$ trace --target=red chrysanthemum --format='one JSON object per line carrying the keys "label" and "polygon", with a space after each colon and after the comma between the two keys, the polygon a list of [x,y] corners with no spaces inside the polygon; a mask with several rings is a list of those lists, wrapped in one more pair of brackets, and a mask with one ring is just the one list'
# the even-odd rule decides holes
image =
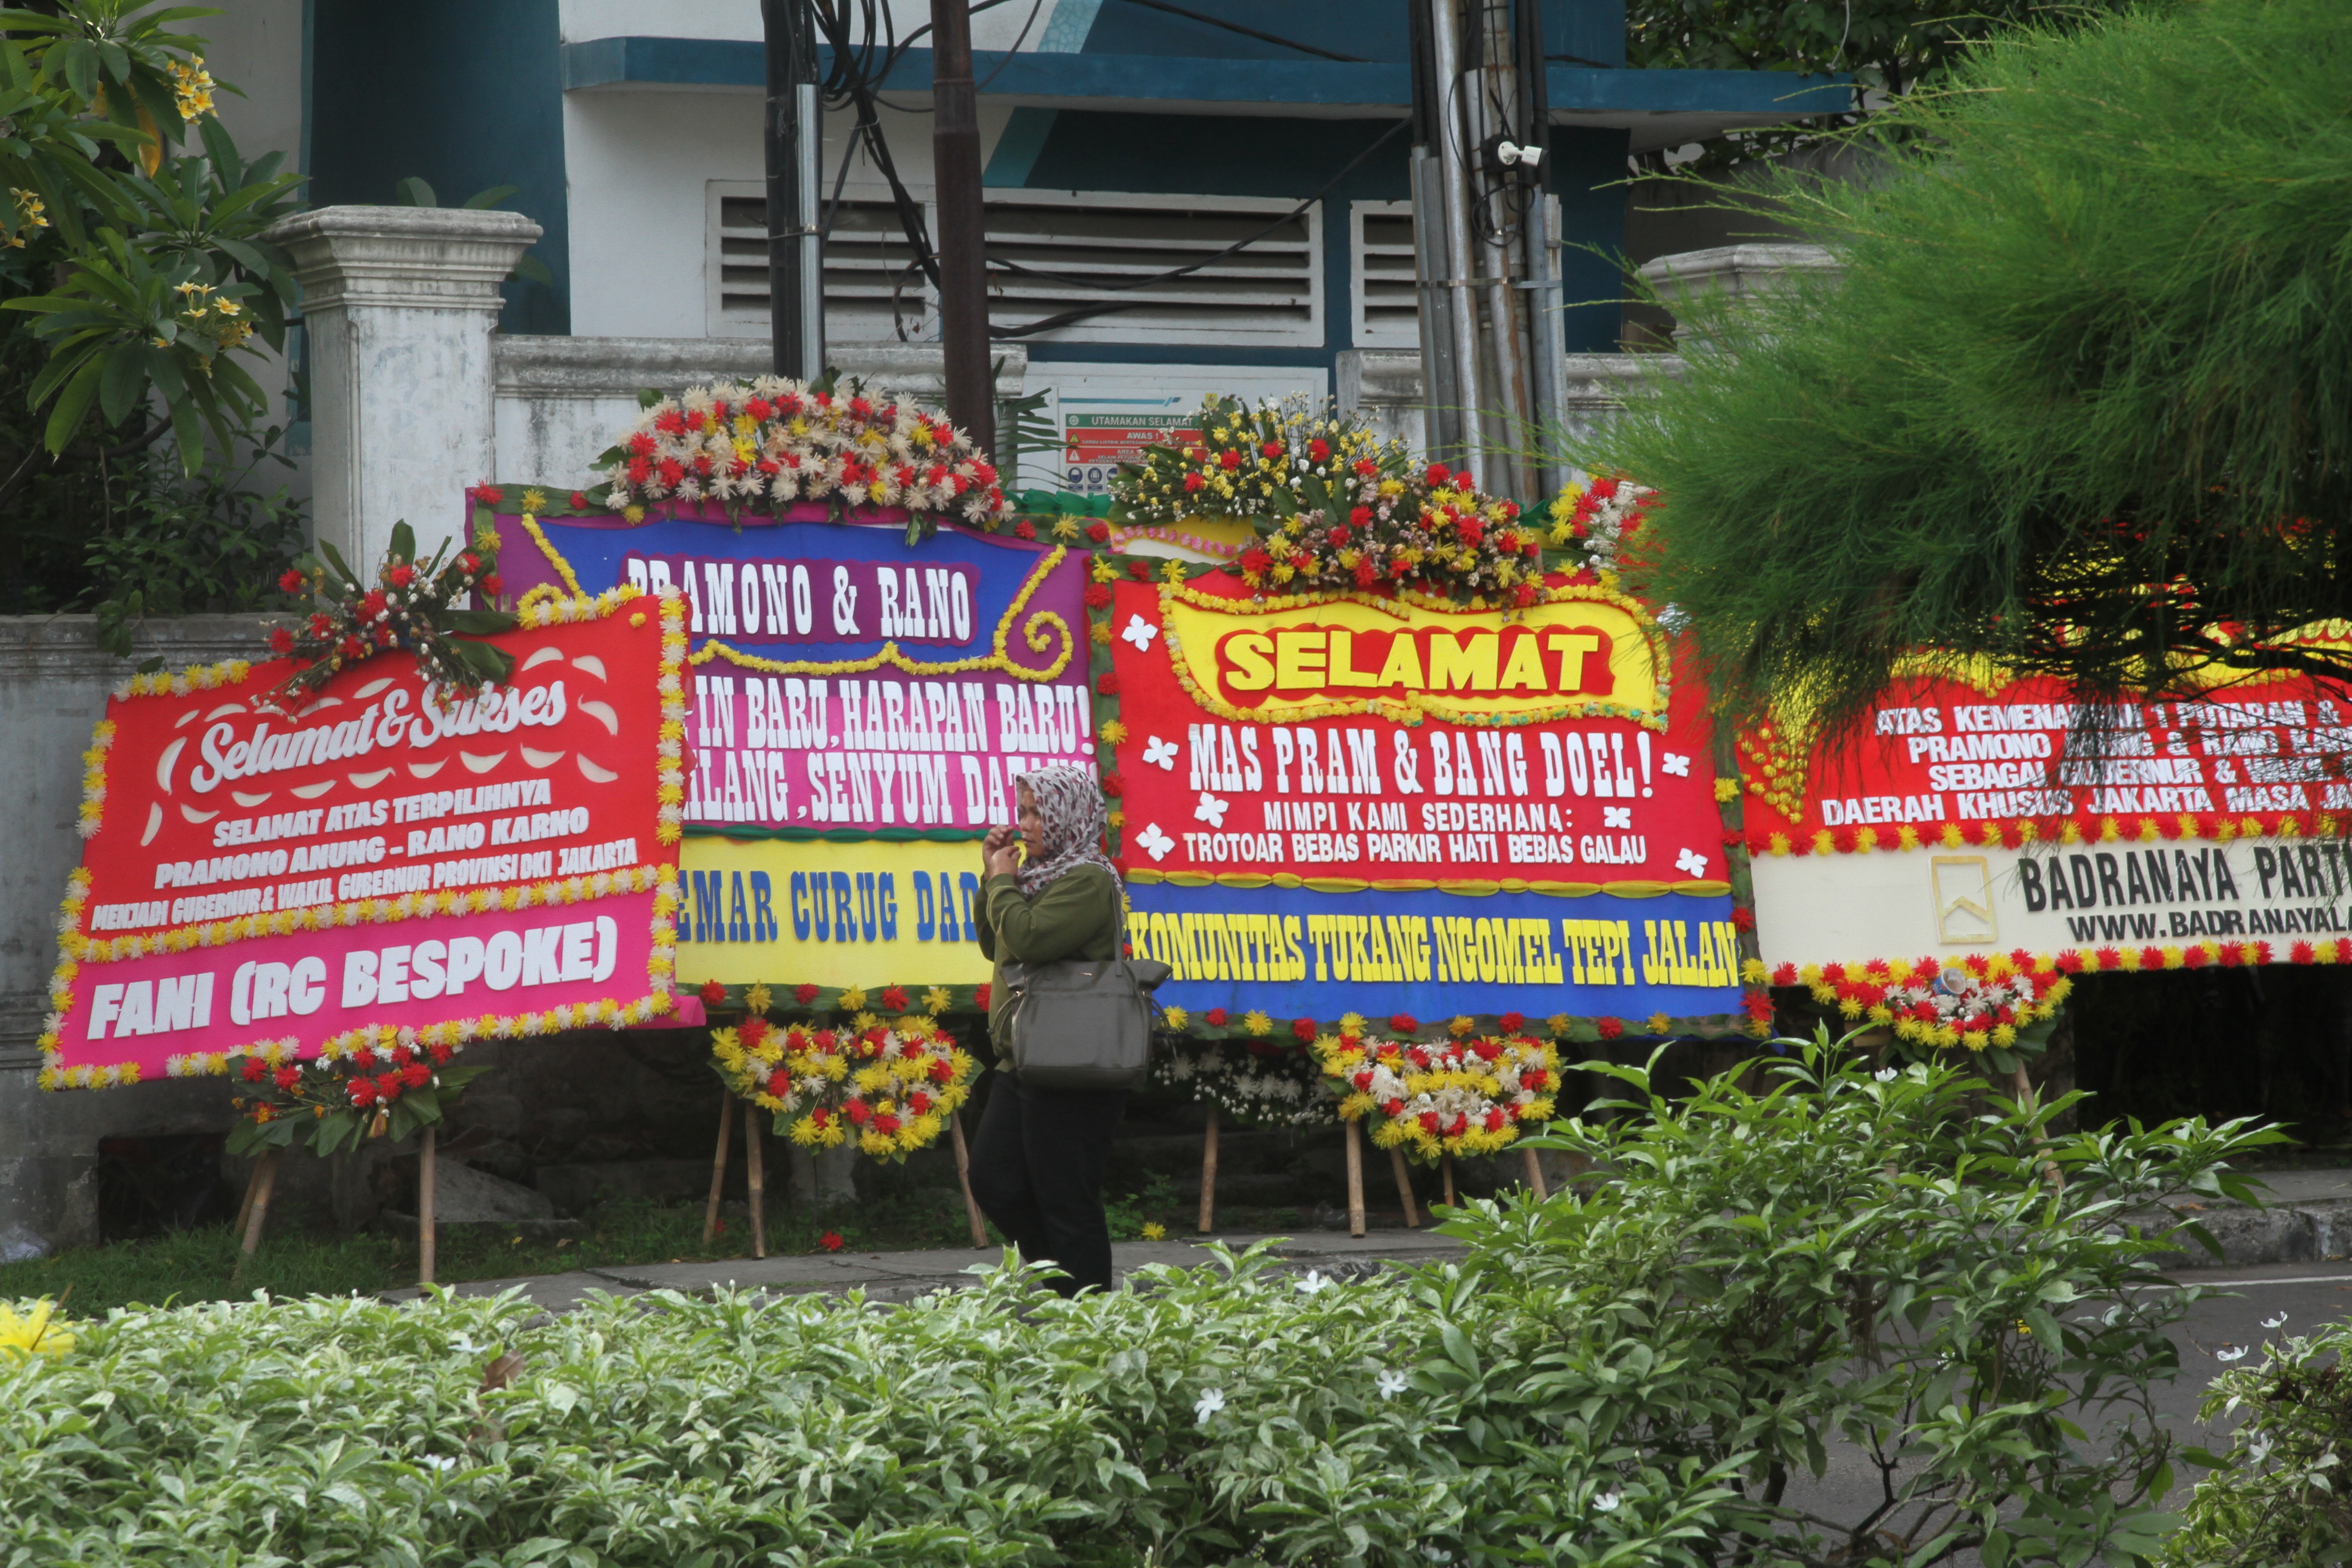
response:
{"label": "red chrysanthemum", "polygon": [[1516,1011],[1503,1014],[1498,1021],[1498,1026],[1507,1035],[1516,1035],[1524,1027],[1525,1020],[1523,1015]]}
{"label": "red chrysanthemum", "polygon": [[803,1007],[814,1003],[819,993],[820,988],[813,983],[802,983],[794,987],[794,995],[796,1003]]}
{"label": "red chrysanthemum", "polygon": [[888,985],[882,990],[881,998],[884,1009],[895,1012],[903,1012],[908,1005],[907,994],[903,987],[897,985]]}
{"label": "red chrysanthemum", "polygon": [[283,593],[293,594],[302,591],[307,584],[308,580],[300,571],[290,568],[278,579],[278,585]]}
{"label": "red chrysanthemum", "polygon": [[1391,1030],[1402,1035],[1412,1035],[1417,1033],[1420,1027],[1418,1020],[1410,1014],[1401,1012],[1392,1016],[1390,1021]]}
{"label": "red chrysanthemum", "polygon": [[1112,591],[1108,584],[1090,582],[1085,589],[1085,602],[1090,609],[1103,609],[1108,607],[1112,601]]}
{"label": "red chrysanthemum", "polygon": [[1033,523],[1024,518],[1014,522],[1013,532],[1016,538],[1025,541],[1034,541],[1036,537],[1036,531]]}
{"label": "red chrysanthemum", "polygon": [[1601,1038],[1607,1040],[1614,1040],[1622,1037],[1625,1031],[1624,1024],[1614,1016],[1605,1016],[1597,1020],[1596,1026]]}
{"label": "red chrysanthemum", "polygon": [[1097,678],[1096,689],[1099,694],[1107,696],[1117,695],[1120,688],[1119,678],[1115,671],[1106,670]]}
{"label": "red chrysanthemum", "polygon": [[975,987],[975,1005],[984,1012],[992,1006],[992,985],[989,983],[982,983]]}
{"label": "red chrysanthemum", "polygon": [[698,994],[700,999],[706,1005],[716,1006],[723,1005],[727,999],[727,990],[723,984],[714,979],[707,982],[700,987]]}
{"label": "red chrysanthemum", "polygon": [[845,1244],[842,1236],[837,1232],[828,1230],[819,1237],[819,1245],[827,1252],[840,1252]]}
{"label": "red chrysanthemum", "polygon": [[289,629],[281,626],[274,628],[269,635],[268,642],[274,652],[282,655],[291,654],[294,645],[294,637]]}
{"label": "red chrysanthemum", "polygon": [[1311,1042],[1316,1037],[1318,1029],[1315,1019],[1302,1016],[1294,1020],[1291,1032],[1302,1042]]}
{"label": "red chrysanthemum", "polygon": [[1229,1014],[1222,1007],[1212,1007],[1204,1016],[1204,1022],[1212,1027],[1224,1027],[1228,1021]]}

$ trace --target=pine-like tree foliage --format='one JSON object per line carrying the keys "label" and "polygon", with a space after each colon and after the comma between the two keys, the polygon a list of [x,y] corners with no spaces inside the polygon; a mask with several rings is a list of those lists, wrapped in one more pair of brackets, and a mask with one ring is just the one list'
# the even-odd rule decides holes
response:
{"label": "pine-like tree foliage", "polygon": [[1714,340],[1580,457],[1659,489],[1631,576],[1643,592],[1685,611],[1726,706],[1852,721],[1921,649],[2070,679],[2088,696],[2158,695],[2280,666],[2352,677],[2352,658],[2296,633],[2352,608],[2352,10],[2341,0],[2207,0],[2095,23],[2061,37],[2020,35],[1990,47],[1948,87],[1904,101],[1875,132],[1886,177],[1855,184],[1779,186],[1776,200],[1845,261],[1843,278],[1737,310],[1716,299],[1683,311],[1685,323]]}

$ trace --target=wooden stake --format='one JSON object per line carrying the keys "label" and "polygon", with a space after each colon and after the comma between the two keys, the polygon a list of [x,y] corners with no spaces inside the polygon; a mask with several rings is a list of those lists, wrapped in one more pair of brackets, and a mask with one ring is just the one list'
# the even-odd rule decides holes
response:
{"label": "wooden stake", "polygon": [[1406,1224],[1409,1228],[1419,1229],[1420,1218],[1412,1185],[1408,1165],[1401,1145],[1392,1145],[1390,1150],[1392,1172],[1402,1202]]}
{"label": "wooden stake", "polygon": [[1360,1122],[1351,1119],[1345,1122],[1345,1143],[1350,1236],[1364,1237],[1367,1227],[1363,1183]]}
{"label": "wooden stake", "polygon": [[266,1150],[255,1157],[231,1232],[241,1238],[253,1206],[256,1193],[260,1183],[262,1171],[269,1155]]}
{"label": "wooden stake", "polygon": [[730,1149],[735,1096],[722,1089],[721,1114],[719,1120],[702,1239],[706,1247],[715,1239],[719,1217],[723,1184]]}
{"label": "wooden stake", "polygon": [[278,1150],[272,1148],[265,1151],[258,1158],[250,1185],[243,1220],[242,1257],[249,1258],[257,1253],[266,1220],[280,1154]]}
{"label": "wooden stake", "polygon": [[436,1206],[436,1128],[428,1125],[422,1131],[420,1152],[418,1210],[420,1260],[419,1286],[429,1286],[435,1283],[437,1245]]}
{"label": "wooden stake", "polygon": [[1444,1201],[1448,1207],[1457,1206],[1454,1175],[1454,1163],[1450,1152],[1441,1155]]}
{"label": "wooden stake", "polygon": [[957,1169],[974,1248],[985,1248],[987,1245],[984,1217],[971,1188],[968,1145],[961,1127],[959,1110],[950,1113],[950,1119]]}
{"label": "wooden stake", "polygon": [[1218,1162],[1221,1117],[1219,1108],[1213,1104],[1208,1107],[1201,1183],[1197,1229],[1202,1234],[1210,1234],[1214,1228],[1215,1184]]}
{"label": "wooden stake", "polygon": [[748,1192],[751,1219],[754,1258],[764,1258],[766,1252],[763,1147],[757,1118],[758,1107],[746,1100],[744,1107]]}
{"label": "wooden stake", "polygon": [[1538,1201],[1548,1199],[1548,1189],[1540,1167],[1538,1152],[1530,1147],[1523,1149],[1528,1187],[1532,1188]]}

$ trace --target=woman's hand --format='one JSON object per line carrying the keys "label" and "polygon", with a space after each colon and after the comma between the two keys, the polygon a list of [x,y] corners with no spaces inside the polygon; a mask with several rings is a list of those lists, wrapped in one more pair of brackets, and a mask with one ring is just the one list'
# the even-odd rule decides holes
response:
{"label": "woman's hand", "polygon": [[991,827],[982,843],[984,876],[1016,875],[1020,863],[1020,836],[1017,828],[1007,826]]}

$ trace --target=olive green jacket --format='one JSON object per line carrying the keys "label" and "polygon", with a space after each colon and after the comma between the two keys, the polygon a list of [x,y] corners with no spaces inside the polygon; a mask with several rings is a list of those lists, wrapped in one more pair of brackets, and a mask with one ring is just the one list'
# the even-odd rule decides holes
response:
{"label": "olive green jacket", "polygon": [[982,953],[997,966],[992,980],[990,1024],[992,1040],[1001,1042],[1011,1014],[1011,998],[1003,981],[1003,965],[1007,961],[1035,964],[1076,958],[1103,959],[1115,956],[1120,889],[1115,876],[1100,867],[1086,863],[1048,883],[1034,899],[1022,895],[1016,877],[1002,874],[987,878],[975,910],[974,931]]}

